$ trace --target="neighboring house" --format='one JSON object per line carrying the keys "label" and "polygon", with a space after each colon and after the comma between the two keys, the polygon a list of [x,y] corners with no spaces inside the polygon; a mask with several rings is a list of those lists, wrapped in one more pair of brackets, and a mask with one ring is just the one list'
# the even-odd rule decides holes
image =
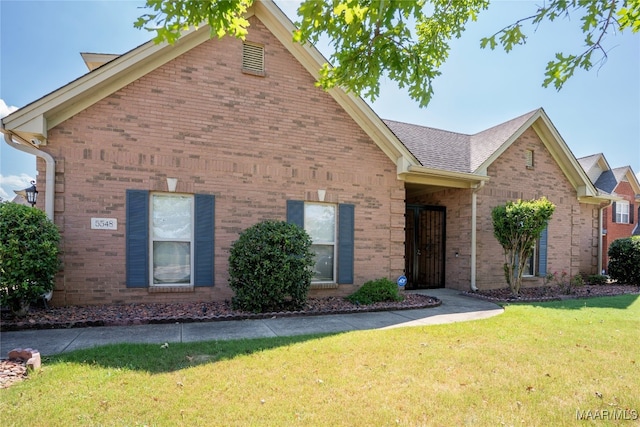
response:
{"label": "neighboring house", "polygon": [[613,241],[620,238],[629,237],[635,234],[640,234],[639,220],[640,216],[640,185],[637,178],[630,166],[611,168],[603,154],[600,153],[577,159],[598,191],[602,194],[611,196],[611,202],[603,208],[602,223],[602,242],[603,254],[602,271],[607,272],[608,258],[607,254],[609,246]]}
{"label": "neighboring house", "polygon": [[493,236],[490,212],[495,205],[520,198],[548,197],[558,207],[530,265],[528,285],[541,284],[545,271],[564,270],[571,274],[597,268],[598,238],[591,238],[588,248],[581,245],[584,235],[596,235],[599,205],[608,199],[599,195],[542,109],[474,135],[464,135],[390,121],[384,123],[362,99],[335,88],[325,93],[314,85],[324,58],[311,46],[292,43],[293,24],[271,1],[255,2],[248,13],[251,24],[246,42],[232,38],[210,39],[207,27],[187,32],[175,45],[146,43],[120,56],[83,54],[91,72],[2,119],[2,131],[9,146],[37,155],[39,203],[60,228],[62,237],[62,270],[58,277],[52,303],[60,305],[139,302],[225,300],[233,296],[228,284],[228,250],[241,231],[264,219],[282,219],[302,225],[311,235],[317,257],[311,296],[351,294],[367,280],[385,277],[395,279],[406,272],[411,287],[495,288],[504,286],[502,250]]}

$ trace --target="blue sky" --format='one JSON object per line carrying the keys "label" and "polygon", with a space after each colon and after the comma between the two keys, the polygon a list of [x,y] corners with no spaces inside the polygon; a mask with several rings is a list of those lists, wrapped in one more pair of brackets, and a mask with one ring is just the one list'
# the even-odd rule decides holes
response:
{"label": "blue sky", "polygon": [[[527,27],[528,43],[509,53],[480,49],[478,41],[520,18],[531,15],[535,10],[536,1],[494,1],[476,22],[469,24],[461,39],[453,41],[450,56],[434,85],[435,95],[430,105],[423,110],[403,92],[384,80],[380,98],[371,105],[380,117],[465,133],[475,133],[542,106],[576,157],[603,152],[611,167],[630,165],[640,176],[640,34],[612,34],[607,38],[608,59],[602,67],[589,72],[579,71],[559,93],[553,88],[541,88],[545,65],[557,52],[578,53],[583,43],[578,20],[563,19],[541,25],[538,29]],[[0,5],[0,115],[26,105],[88,72],[79,52],[123,53],[151,39],[153,34],[133,28],[133,21],[142,14],[143,1],[112,0],[108,1],[22,1],[1,0]],[[2,141],[0,145],[0,198],[13,198],[13,190],[27,187],[30,180],[35,178],[35,159],[8,146]],[[297,2],[277,0],[277,4],[290,16],[294,16]]]}

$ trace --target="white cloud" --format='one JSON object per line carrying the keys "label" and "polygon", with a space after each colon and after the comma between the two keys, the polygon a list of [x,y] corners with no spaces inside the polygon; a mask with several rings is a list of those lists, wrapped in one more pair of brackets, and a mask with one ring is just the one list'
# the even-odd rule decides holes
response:
{"label": "white cloud", "polygon": [[6,200],[12,200],[16,195],[12,190],[20,190],[31,186],[31,181],[36,180],[32,176],[24,173],[18,175],[14,175],[4,176],[0,174],[0,197],[3,201]]}
{"label": "white cloud", "polygon": [[18,107],[14,106],[7,106],[4,100],[0,98],[0,118],[4,117],[18,109]]}

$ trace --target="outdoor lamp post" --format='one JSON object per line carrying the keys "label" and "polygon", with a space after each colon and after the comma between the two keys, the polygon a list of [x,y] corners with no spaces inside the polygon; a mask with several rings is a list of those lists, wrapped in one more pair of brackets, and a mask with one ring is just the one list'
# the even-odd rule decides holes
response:
{"label": "outdoor lamp post", "polygon": [[31,204],[32,208],[36,203],[37,197],[38,192],[36,188],[36,183],[35,181],[31,181],[32,186],[29,188],[25,189],[27,201]]}
{"label": "outdoor lamp post", "polygon": [[29,204],[30,203],[32,207],[36,204],[37,196],[38,192],[36,188],[36,183],[35,181],[31,181],[32,186],[28,188],[21,190],[14,190],[15,193],[22,196],[26,198]]}

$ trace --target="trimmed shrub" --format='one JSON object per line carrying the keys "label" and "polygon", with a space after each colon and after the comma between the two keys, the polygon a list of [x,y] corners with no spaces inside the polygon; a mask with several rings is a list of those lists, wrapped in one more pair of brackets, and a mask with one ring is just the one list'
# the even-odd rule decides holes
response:
{"label": "trimmed shrub", "polygon": [[253,312],[266,312],[301,309],[305,303],[311,282],[312,272],[311,268],[314,264],[314,255],[310,248],[312,242],[305,230],[296,225],[285,222],[268,220],[254,225],[241,233],[239,239],[232,244],[229,259],[230,286],[235,292],[232,302],[233,308]]}
{"label": "trimmed shrub", "polygon": [[608,251],[609,261],[608,268],[608,272],[611,278],[621,284],[640,285],[640,235],[627,238],[617,239],[610,244]]}
{"label": "trimmed shrub", "polygon": [[397,285],[387,278],[380,278],[382,279],[372,280],[367,282],[354,293],[347,297],[347,300],[355,304],[369,305],[377,302],[392,301],[400,301],[404,298],[399,293]]}
{"label": "trimmed shrub", "polygon": [[53,290],[55,284],[54,279],[59,267],[58,254],[58,244],[60,240],[60,235],[56,226],[46,217],[45,213],[35,208],[14,203],[0,203],[0,304],[10,309],[14,315],[24,315],[29,304],[36,302],[44,294]]}
{"label": "trimmed shrub", "polygon": [[607,283],[607,276],[598,274],[593,274],[595,275],[589,275],[587,279],[587,282],[592,285],[603,285]]}

